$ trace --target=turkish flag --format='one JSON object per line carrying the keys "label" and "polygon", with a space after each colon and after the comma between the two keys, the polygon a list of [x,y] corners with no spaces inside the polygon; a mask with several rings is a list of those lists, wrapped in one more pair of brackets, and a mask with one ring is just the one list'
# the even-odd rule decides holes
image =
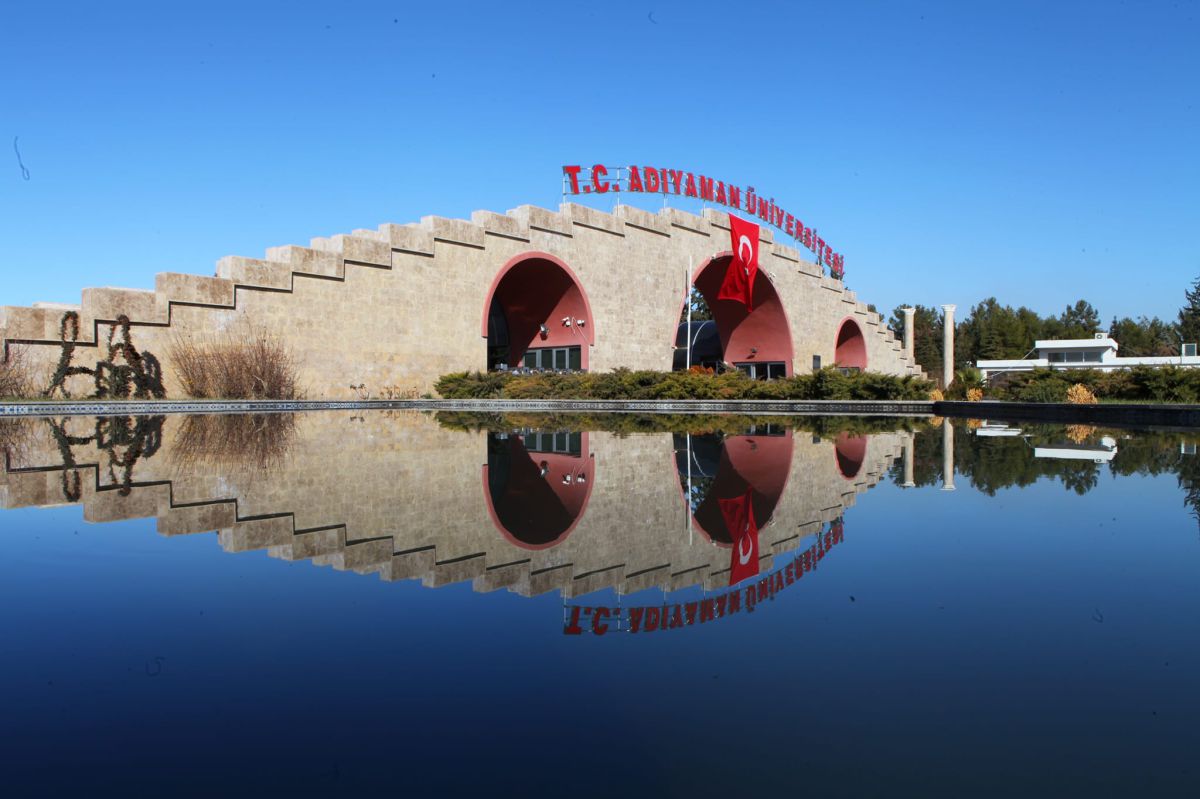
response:
{"label": "turkish flag", "polygon": [[754,517],[752,505],[753,490],[748,488],[744,496],[718,500],[725,523],[733,541],[733,549],[731,553],[730,580],[729,584],[733,585],[759,573],[758,529]]}
{"label": "turkish flag", "polygon": [[730,214],[729,218],[733,256],[716,299],[726,299],[741,302],[746,306],[748,312],[752,310],[752,297],[755,278],[758,268],[759,238],[759,226]]}

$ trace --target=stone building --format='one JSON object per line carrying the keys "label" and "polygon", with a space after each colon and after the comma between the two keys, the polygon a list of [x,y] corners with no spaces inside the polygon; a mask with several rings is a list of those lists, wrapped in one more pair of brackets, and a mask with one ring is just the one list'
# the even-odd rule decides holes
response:
{"label": "stone building", "polygon": [[[751,313],[738,303],[714,300],[730,256],[728,215],[709,209],[701,217],[671,208],[652,213],[622,204],[612,214],[565,202],[557,212],[526,205],[504,214],[479,211],[469,221],[426,216],[418,224],[390,225],[268,250],[264,258],[226,257],[218,262],[215,276],[158,273],[154,290],[87,288],[76,306],[4,307],[0,313],[0,338],[6,348],[24,347],[42,382],[49,383],[67,342],[73,364],[89,368],[105,358],[110,340],[124,341],[117,321],[127,317],[130,343],[160,361],[168,397],[182,396],[171,345],[264,331],[283,340],[295,356],[303,389],[310,399],[354,397],[353,385],[374,396],[429,393],[440,374],[512,366],[606,371],[616,368],[671,370],[679,320],[691,281],[714,309],[725,361],[759,376],[800,373],[831,364],[898,375],[921,373],[911,356],[873,310],[793,248],[775,243],[770,229],[760,229],[759,273]],[[75,397],[88,394],[92,381],[88,374],[74,374],[63,384]]]}

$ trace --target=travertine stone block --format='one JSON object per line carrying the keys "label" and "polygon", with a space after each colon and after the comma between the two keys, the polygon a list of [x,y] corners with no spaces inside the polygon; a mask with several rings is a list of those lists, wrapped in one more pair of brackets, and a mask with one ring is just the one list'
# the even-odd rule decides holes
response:
{"label": "travertine stone block", "polygon": [[178,273],[158,273],[155,280],[156,291],[160,308],[167,302],[179,302],[193,304],[234,307],[234,287],[232,281],[217,277],[207,277]]}
{"label": "travertine stone block", "polygon": [[669,237],[671,233],[670,222],[663,217],[629,205],[622,205],[617,208],[614,215],[627,225],[646,231]]}
{"label": "travertine stone block", "polygon": [[291,291],[293,278],[290,266],[283,262],[247,258],[236,256],[226,256],[217,262],[217,276],[229,280],[236,285],[279,290]]}
{"label": "travertine stone block", "polygon": [[418,225],[400,225],[388,223],[380,226],[380,230],[392,250],[406,253],[433,256],[435,251],[434,246],[434,236],[431,230],[422,227]]}
{"label": "travertine stone block", "polygon": [[466,220],[448,218],[436,216],[426,216],[421,219],[422,228],[431,231],[435,240],[454,244],[458,244],[481,249],[485,248],[485,236],[484,229]]}
{"label": "travertine stone block", "polygon": [[570,220],[558,213],[541,207],[530,205],[523,205],[508,211],[507,215],[512,216],[520,221],[528,228],[570,237],[572,233]]}
{"label": "travertine stone block", "polygon": [[518,241],[529,242],[529,227],[517,218],[488,211],[474,211],[470,220],[473,224],[483,228],[486,234],[513,239]]}

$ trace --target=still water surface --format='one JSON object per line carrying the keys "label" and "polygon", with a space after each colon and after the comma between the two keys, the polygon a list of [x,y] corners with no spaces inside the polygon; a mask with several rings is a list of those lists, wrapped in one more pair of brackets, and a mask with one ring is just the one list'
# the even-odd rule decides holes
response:
{"label": "still water surface", "polygon": [[411,794],[739,796],[766,790],[827,796],[1196,795],[1200,788],[1200,527],[1200,434],[913,420],[491,416],[327,412],[298,415],[0,421],[5,467],[0,482],[0,762],[15,793],[355,793],[374,788]]}

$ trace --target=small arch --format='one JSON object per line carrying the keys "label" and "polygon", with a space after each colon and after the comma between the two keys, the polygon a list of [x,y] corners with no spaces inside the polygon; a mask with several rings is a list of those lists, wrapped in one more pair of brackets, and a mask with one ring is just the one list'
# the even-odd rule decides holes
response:
{"label": "small arch", "polygon": [[561,259],[543,251],[530,251],[511,258],[498,271],[487,293],[483,311],[481,336],[488,341],[487,366],[491,370],[501,363],[513,368],[521,363],[529,349],[548,351],[578,349],[579,363],[570,367],[587,370],[590,360],[590,349],[595,343],[594,319],[589,301],[575,272]]}
{"label": "small arch", "polygon": [[855,435],[842,431],[834,441],[834,451],[837,468],[840,474],[847,480],[853,480],[859,473],[866,458],[867,437]]}
{"label": "small arch", "polygon": [[868,368],[865,338],[862,330],[857,321],[852,317],[846,317],[839,326],[836,340],[834,361],[839,367],[864,371]]}

